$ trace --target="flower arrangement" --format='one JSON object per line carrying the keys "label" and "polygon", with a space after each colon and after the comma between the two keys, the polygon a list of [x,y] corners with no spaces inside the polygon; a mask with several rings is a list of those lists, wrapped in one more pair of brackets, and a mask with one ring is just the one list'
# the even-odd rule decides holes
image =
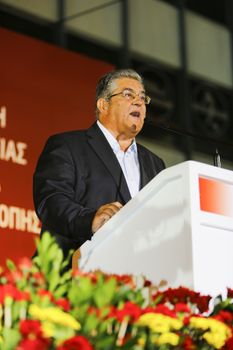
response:
{"label": "flower arrangement", "polygon": [[45,350],[49,349],[64,350],[92,350],[107,349],[159,350],[180,349],[191,350],[198,349],[203,350],[222,349],[233,350],[233,289],[228,289],[228,297],[224,300],[220,296],[214,300],[214,306],[210,314],[209,307],[210,297],[201,295],[184,287],[162,290],[141,277],[130,276],[108,275],[98,271],[94,273],[84,273],[80,271],[63,271],[67,266],[67,260],[63,261],[62,253],[49,233],[45,233],[40,241],[37,241],[38,256],[31,261],[25,258],[20,260],[17,266],[11,261],[7,261],[7,269],[1,269],[0,274],[0,350]]}

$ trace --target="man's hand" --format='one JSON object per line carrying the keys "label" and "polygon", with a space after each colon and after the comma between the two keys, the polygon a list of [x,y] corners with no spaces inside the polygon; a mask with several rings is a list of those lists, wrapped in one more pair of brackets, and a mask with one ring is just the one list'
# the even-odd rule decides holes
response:
{"label": "man's hand", "polygon": [[100,207],[97,211],[94,217],[92,224],[92,232],[94,233],[101,227],[115,214],[122,208],[122,204],[118,202],[114,202],[112,203],[106,204]]}

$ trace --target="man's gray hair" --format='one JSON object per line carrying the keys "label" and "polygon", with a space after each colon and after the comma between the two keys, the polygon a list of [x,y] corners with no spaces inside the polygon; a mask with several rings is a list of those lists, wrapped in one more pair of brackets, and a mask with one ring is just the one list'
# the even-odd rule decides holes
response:
{"label": "man's gray hair", "polygon": [[103,98],[108,99],[110,95],[111,95],[114,88],[114,84],[115,80],[122,78],[129,78],[134,79],[138,81],[144,86],[142,77],[135,71],[132,69],[121,69],[113,71],[112,71],[106,74],[100,78],[96,87],[96,115],[98,118],[99,111],[97,107],[97,102],[99,98]]}

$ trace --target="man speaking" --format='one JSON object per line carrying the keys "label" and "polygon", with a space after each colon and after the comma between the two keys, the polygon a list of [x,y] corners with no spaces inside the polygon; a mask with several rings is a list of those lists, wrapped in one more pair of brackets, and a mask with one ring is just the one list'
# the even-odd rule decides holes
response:
{"label": "man speaking", "polygon": [[131,69],[115,70],[107,74],[100,79],[96,88],[96,110],[97,120],[88,130],[73,131],[55,135],[49,138],[39,159],[34,176],[34,200],[36,212],[42,223],[42,232],[49,231],[54,237],[66,256],[70,249],[78,249],[86,240],[90,240],[93,234],[107,221],[115,214],[134,196],[165,167],[162,160],[144,147],[136,143],[135,138],[142,128],[146,114],[146,106],[151,100],[146,94],[141,76]]}

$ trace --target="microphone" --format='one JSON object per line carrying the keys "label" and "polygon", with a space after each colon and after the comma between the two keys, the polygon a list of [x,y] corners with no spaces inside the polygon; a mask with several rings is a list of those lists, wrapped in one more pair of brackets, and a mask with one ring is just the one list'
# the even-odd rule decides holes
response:
{"label": "microphone", "polygon": [[214,156],[214,166],[222,168],[221,167],[221,160],[220,156],[218,152],[218,149],[216,148]]}

